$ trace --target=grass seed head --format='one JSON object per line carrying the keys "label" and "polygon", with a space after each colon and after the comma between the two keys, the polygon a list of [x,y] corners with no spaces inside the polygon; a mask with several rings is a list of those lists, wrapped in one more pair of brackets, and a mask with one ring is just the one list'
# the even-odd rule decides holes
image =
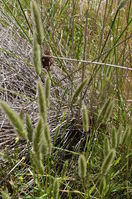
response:
{"label": "grass seed head", "polygon": [[41,48],[37,41],[35,36],[34,35],[33,46],[33,61],[35,69],[37,75],[40,75],[42,70],[41,55]]}
{"label": "grass seed head", "polygon": [[110,146],[109,139],[106,137],[105,136],[104,143],[104,157],[106,157],[110,150]]}
{"label": "grass seed head", "polygon": [[33,24],[33,29],[37,39],[38,44],[41,45],[43,41],[44,37],[44,32],[41,18],[40,11],[38,4],[35,0],[32,0],[31,3],[31,9]]}
{"label": "grass seed head", "polygon": [[83,126],[84,132],[88,132],[89,128],[89,123],[88,112],[87,108],[85,104],[84,103],[82,107],[83,119]]}
{"label": "grass seed head", "polygon": [[78,173],[81,179],[84,179],[86,176],[87,166],[86,159],[84,155],[80,155],[78,161]]}
{"label": "grass seed head", "polygon": [[46,76],[45,85],[45,92],[46,104],[48,108],[49,106],[50,102],[49,104],[50,98],[50,79],[48,75]]}
{"label": "grass seed head", "polygon": [[79,86],[75,91],[73,95],[71,103],[72,105],[76,103],[77,100],[79,95],[82,91],[88,80],[89,79],[85,79]]}
{"label": "grass seed head", "polygon": [[21,119],[17,113],[10,108],[5,102],[2,102],[0,103],[1,107],[11,122],[13,126],[16,130],[18,134],[19,137],[25,138],[27,137],[27,133],[24,128],[24,125]]}
{"label": "grass seed head", "polygon": [[102,165],[101,172],[104,177],[108,172],[110,168],[115,157],[116,153],[114,149],[111,149],[108,154],[105,158]]}
{"label": "grass seed head", "polygon": [[32,124],[30,118],[28,114],[26,114],[26,124],[27,136],[29,141],[32,142],[33,132]]}
{"label": "grass seed head", "polygon": [[47,123],[47,109],[45,95],[44,90],[42,86],[42,84],[39,80],[38,85],[38,94],[39,100],[40,114],[42,117],[45,124]]}
{"label": "grass seed head", "polygon": [[50,134],[48,124],[45,124],[44,129],[44,139],[47,145],[49,154],[51,153],[51,151],[52,147]]}
{"label": "grass seed head", "polygon": [[33,148],[34,152],[39,153],[40,151],[40,143],[42,136],[42,132],[43,126],[42,119],[40,119],[34,132],[33,141]]}
{"label": "grass seed head", "polygon": [[112,129],[112,147],[115,148],[117,147],[117,132],[114,126]]}
{"label": "grass seed head", "polygon": [[44,168],[43,163],[42,159],[43,161],[41,154],[40,153],[32,152],[31,156],[32,154],[32,160],[33,164],[35,167],[37,172],[42,175],[44,174]]}
{"label": "grass seed head", "polygon": [[99,189],[101,196],[106,188],[106,178],[104,177],[102,177],[100,181],[99,188]]}

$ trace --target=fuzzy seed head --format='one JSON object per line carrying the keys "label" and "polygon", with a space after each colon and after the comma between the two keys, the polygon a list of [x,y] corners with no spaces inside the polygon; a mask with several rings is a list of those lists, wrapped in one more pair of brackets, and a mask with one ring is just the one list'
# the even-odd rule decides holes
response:
{"label": "fuzzy seed head", "polygon": [[99,188],[100,193],[102,196],[104,189],[105,191],[106,185],[106,178],[104,177],[102,177],[100,181]]}
{"label": "fuzzy seed head", "polygon": [[34,37],[33,44],[33,61],[35,69],[37,75],[40,75],[42,70],[41,59],[41,48],[36,39],[36,37]]}
{"label": "fuzzy seed head", "polygon": [[104,157],[109,153],[110,149],[110,144],[108,138],[106,137],[104,141]]}
{"label": "fuzzy seed head", "polygon": [[2,102],[0,103],[1,107],[11,122],[13,126],[16,130],[18,134],[19,137],[26,138],[27,136],[27,134],[24,128],[24,125],[21,119],[17,113],[10,108],[5,102]]}
{"label": "fuzzy seed head", "polygon": [[50,92],[50,79],[48,75],[46,76],[45,85],[45,90],[46,104],[48,108],[49,106]]}
{"label": "fuzzy seed head", "polygon": [[115,127],[113,127],[112,132],[112,147],[115,148],[117,147],[117,133]]}
{"label": "fuzzy seed head", "polygon": [[44,139],[46,143],[48,148],[49,154],[51,153],[51,149],[52,147],[50,134],[48,124],[45,124],[44,129]]}
{"label": "fuzzy seed head", "polygon": [[41,45],[44,38],[44,32],[41,18],[40,14],[40,10],[38,4],[35,0],[32,0],[31,3],[31,10],[33,25],[33,29],[37,39],[38,44]]}
{"label": "fuzzy seed head", "polygon": [[105,158],[102,165],[101,172],[104,177],[108,172],[110,168],[115,157],[116,153],[114,149],[111,149],[108,154]]}
{"label": "fuzzy seed head", "polygon": [[122,142],[122,137],[123,139],[122,132],[123,127],[120,125],[118,129],[117,136],[117,146],[121,144]]}
{"label": "fuzzy seed head", "polygon": [[32,142],[33,132],[33,130],[30,118],[28,114],[26,114],[26,124],[27,136],[29,141]]}
{"label": "fuzzy seed head", "polygon": [[81,179],[84,179],[86,176],[87,165],[85,156],[84,155],[80,155],[79,157],[78,164],[78,173]]}
{"label": "fuzzy seed head", "polygon": [[83,126],[84,132],[88,132],[89,128],[89,125],[88,112],[87,108],[84,103],[82,108],[83,120]]}
{"label": "fuzzy seed head", "polygon": [[32,152],[31,156],[32,154],[32,161],[35,167],[37,172],[42,175],[44,174],[44,170],[43,161],[42,157],[40,153]]}
{"label": "fuzzy seed head", "polygon": [[75,91],[75,93],[73,95],[71,104],[74,105],[72,104],[76,103],[77,100],[79,95],[82,91],[88,80],[89,79],[85,79],[79,86]]}
{"label": "fuzzy seed head", "polygon": [[40,151],[40,143],[42,136],[42,132],[43,126],[42,119],[40,119],[34,132],[33,143],[33,149],[35,153],[39,153]]}
{"label": "fuzzy seed head", "polygon": [[39,100],[40,114],[42,116],[44,123],[47,123],[47,109],[45,95],[44,90],[42,86],[42,83],[40,82],[38,82],[38,94]]}

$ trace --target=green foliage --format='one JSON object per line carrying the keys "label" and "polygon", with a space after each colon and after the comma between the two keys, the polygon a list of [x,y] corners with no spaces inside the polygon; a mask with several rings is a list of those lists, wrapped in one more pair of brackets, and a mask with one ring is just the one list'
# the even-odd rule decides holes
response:
{"label": "green foliage", "polygon": [[58,199],[59,197],[59,183],[57,179],[55,179],[53,185],[53,197],[54,199]]}
{"label": "green foliage", "polygon": [[4,191],[2,191],[2,199],[10,199],[10,197],[8,193],[8,190]]}
{"label": "green foliage", "polygon": [[[10,127],[5,135],[2,131],[3,122],[1,126],[2,137],[0,143],[0,149],[3,145],[5,150],[0,153],[0,163],[4,165],[1,170],[0,177],[3,181],[0,180],[0,191],[3,198],[52,198],[78,198],[103,198],[131,198],[131,186],[132,181],[131,168],[131,140],[132,136],[131,123],[131,104],[128,104],[128,99],[131,99],[131,76],[128,70],[124,70],[119,67],[98,66],[98,62],[111,63],[116,65],[129,66],[131,61],[130,57],[131,19],[131,1],[78,1],[63,0],[61,1],[33,1],[24,0],[20,1],[6,0],[1,0],[0,5],[1,17],[0,19],[1,25],[12,31],[13,38],[21,37],[20,43],[26,44],[28,50],[32,49],[32,57],[36,74],[34,78],[34,84],[39,79],[37,86],[38,101],[39,111],[32,114],[33,120],[32,124],[29,111],[25,119],[22,111],[18,114],[9,107],[5,102],[1,102],[1,107],[11,122],[19,137],[26,138],[24,145],[26,153],[26,161],[21,161],[21,150],[19,155],[19,150],[13,144],[13,150],[8,151],[7,146],[8,141],[5,138],[10,130]],[[22,97],[24,105],[29,104],[36,103],[36,95],[29,98],[32,94],[32,84],[28,85],[28,80],[27,75],[17,73],[18,78],[22,79],[24,84],[29,86],[28,93],[22,91],[18,94],[16,89],[19,83],[12,88],[8,84],[8,74],[12,64],[9,60],[7,74],[2,64],[2,81],[0,91],[0,96],[8,102],[15,96]],[[3,63],[10,57],[23,64],[29,67],[33,66],[27,60],[27,54],[24,59],[20,56],[26,52],[21,53],[16,51],[10,46],[5,49],[5,46],[0,48],[2,55],[5,54],[5,59],[0,63]],[[50,71],[46,72],[42,68],[41,58],[46,49],[49,49],[53,58]],[[93,60],[97,64],[89,63],[83,63],[79,59]],[[6,186],[9,188],[9,193],[3,191]],[[82,122],[80,118],[81,107],[82,109]],[[30,37],[33,33],[33,45]],[[17,106],[17,97],[13,103]],[[8,98],[8,93],[12,93],[11,97]],[[29,17],[24,13],[28,11]],[[19,145],[17,139],[15,145]],[[88,8],[88,12],[86,15],[86,8]],[[81,70],[84,71],[83,78]],[[31,18],[33,26],[31,28]],[[86,105],[82,103],[84,99]],[[20,148],[23,144],[24,143],[20,143]],[[6,37],[2,35],[2,39]],[[19,71],[23,71],[22,67]],[[125,84],[128,80],[129,84]]]}

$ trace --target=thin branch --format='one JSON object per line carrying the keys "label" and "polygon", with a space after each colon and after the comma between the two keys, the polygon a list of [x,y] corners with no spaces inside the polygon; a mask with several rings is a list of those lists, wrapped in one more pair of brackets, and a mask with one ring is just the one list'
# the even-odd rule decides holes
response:
{"label": "thin branch", "polygon": [[105,66],[116,68],[127,70],[128,70],[132,71],[132,68],[130,68],[126,66],[124,66],[112,64],[99,62],[87,60],[76,59],[64,57],[54,56],[49,55],[45,55],[45,57],[47,57],[55,59],[64,60],[74,62],[82,62],[83,63],[96,65]]}

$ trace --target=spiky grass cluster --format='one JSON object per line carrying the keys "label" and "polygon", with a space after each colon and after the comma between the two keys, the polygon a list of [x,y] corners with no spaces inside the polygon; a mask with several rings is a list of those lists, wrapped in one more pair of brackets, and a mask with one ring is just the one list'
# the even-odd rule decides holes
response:
{"label": "spiky grass cluster", "polygon": [[[50,135],[49,126],[47,122],[47,109],[46,98],[45,93],[49,93],[47,98],[49,101],[50,85],[50,81],[49,77],[47,77],[45,78],[49,80],[47,82],[46,80],[46,85],[48,82],[48,86],[45,86],[45,92],[40,81],[38,83],[38,94],[39,102],[40,112],[40,116],[41,116],[37,126],[34,132],[33,143],[33,157],[38,155],[39,166],[38,163],[37,165],[36,159],[33,158],[33,160],[35,164],[38,168],[42,168],[43,162],[42,164],[43,158],[43,156],[49,154],[47,155],[51,154],[51,151],[52,147]],[[46,89],[49,89],[47,92]]]}
{"label": "spiky grass cluster", "polygon": [[40,118],[37,125],[35,129],[33,129],[30,118],[27,114],[26,117],[26,129],[24,126],[23,120],[21,119],[19,115],[8,106],[5,102],[1,102],[1,107],[4,111],[8,117],[12,124],[16,130],[18,134],[18,136],[27,139],[32,145],[33,149],[32,156],[32,160],[34,163],[38,171],[42,174],[44,170],[43,165],[43,155],[50,154],[51,152],[52,147],[50,135],[49,128],[47,121],[47,109],[45,93],[48,93],[47,99],[47,103],[49,101],[50,86],[50,81],[49,77],[46,77],[47,80],[46,83],[49,86],[45,86],[45,89],[49,89],[49,90],[44,92],[44,90],[41,83],[39,81],[38,86],[38,94],[40,109]]}
{"label": "spiky grass cluster", "polygon": [[[42,103],[45,99],[44,106],[39,104],[40,108],[40,116],[38,119],[38,114],[34,114],[36,119],[34,123],[35,128],[32,127],[31,119],[27,115],[24,129],[29,146],[31,142],[32,150],[33,170],[40,174],[34,179],[35,190],[39,190],[35,194],[35,198],[39,191],[39,197],[59,197],[65,198],[64,191],[68,198],[108,198],[117,195],[118,199],[126,194],[129,199],[129,186],[130,172],[128,159],[131,153],[131,147],[130,143],[131,137],[131,129],[128,124],[130,119],[128,112],[131,113],[125,106],[124,98],[122,98],[121,84],[124,83],[123,72],[112,68],[103,68],[91,65],[82,67],[86,69],[83,75],[88,77],[88,84],[83,82],[84,77],[80,78],[80,72],[81,64],[74,64],[58,59],[58,65],[55,62],[55,77],[58,72],[57,68],[58,66],[62,69],[55,80],[51,73],[53,83],[59,84],[59,93],[63,90],[64,96],[56,93],[53,88],[53,92],[58,98],[53,98],[54,104],[57,111],[57,117],[55,113],[58,126],[54,123],[54,128],[51,132],[56,129],[56,138],[59,133],[64,135],[66,146],[70,131],[67,118],[70,114],[69,105],[73,108],[73,105],[79,105],[81,110],[83,98],[88,108],[88,117],[85,107],[83,115],[83,125],[79,131],[83,136],[82,127],[86,133],[89,127],[90,135],[85,145],[84,156],[88,158],[88,179],[85,177],[86,186],[81,187],[78,180],[76,183],[76,179],[75,169],[77,165],[76,161],[70,161],[63,166],[64,173],[57,172],[55,166],[51,167],[50,157],[53,161],[58,158],[54,155],[54,159],[51,155],[51,150],[48,117],[49,113],[45,115],[44,110],[48,111],[49,105],[49,84],[45,85],[46,90],[42,87],[42,92],[44,92],[44,100],[40,100]],[[93,5],[94,1],[88,2],[88,14],[80,17],[76,8],[79,6],[78,1],[62,1],[62,6],[59,5],[60,1],[41,1],[42,16],[45,20],[43,25],[40,17],[39,7],[37,1],[32,1],[33,31],[33,43],[37,42],[33,47],[33,57],[37,78],[41,75],[41,46],[43,38],[43,30],[42,26],[45,25],[45,36],[54,53],[58,56],[63,55],[71,56],[80,59],[85,58],[95,59],[98,61],[107,62],[125,65],[129,64],[129,39],[130,11],[130,1],[100,1]],[[13,1],[9,1],[3,0],[5,6],[1,6],[3,14],[4,7],[9,14],[15,21],[19,29],[14,28],[18,34],[21,32],[31,44],[31,40],[19,21],[16,17],[17,13],[15,6],[11,5]],[[22,79],[29,85],[28,96],[35,101],[36,82],[34,77],[30,80],[31,69],[27,75],[27,70],[23,70],[23,64],[21,70]],[[2,63],[2,84],[2,88],[13,90],[12,88],[23,88],[23,81],[19,81],[19,87],[15,81],[11,86],[7,87],[5,79],[5,65],[3,65],[7,59],[11,60],[11,55],[8,57],[6,53],[6,59]],[[23,126],[24,120],[23,114],[17,115],[20,120],[17,125],[12,122],[17,131],[22,130],[20,122]],[[79,139],[79,144],[82,153],[83,149],[80,137],[76,136],[76,127],[70,139]],[[63,128],[58,117],[64,111],[66,111],[66,115]],[[66,150],[68,154],[78,157],[80,153],[72,151],[77,147],[70,146],[71,150]],[[112,170],[111,168],[114,162],[112,151],[117,149],[117,159]],[[59,184],[62,180],[63,185],[61,189],[60,197],[58,194],[56,180]],[[114,177],[114,181],[112,177],[116,169],[116,164],[120,160],[120,168]],[[29,51],[20,52],[19,45],[14,53],[14,57],[19,54],[26,53]],[[49,195],[49,178],[53,178],[51,185],[52,189]],[[102,157],[102,152],[104,152],[104,159],[102,167],[100,168]],[[59,149],[60,145],[56,150],[61,150],[62,160],[65,149]],[[7,90],[2,97],[8,101]],[[22,11],[24,5],[17,1]],[[42,133],[39,128],[39,122],[42,123]],[[105,136],[104,150],[102,146],[102,141]],[[11,67],[13,64],[9,61],[7,68]],[[90,125],[86,123],[89,116],[90,118]],[[91,112],[95,122],[91,121]],[[43,10],[43,3],[48,2]],[[102,178],[97,179],[97,172]],[[100,8],[104,5],[104,13]],[[10,77],[10,73],[8,69],[7,77]],[[82,174],[79,176],[85,176],[82,168]],[[116,188],[116,178],[119,184]],[[126,18],[127,23],[121,20]],[[15,106],[19,105],[13,100]],[[96,18],[96,23],[91,22]],[[34,80],[33,89],[32,93],[32,83]],[[48,167],[45,169],[43,162]],[[74,95],[73,90],[77,86]],[[100,186],[98,186],[98,180],[100,180]],[[11,75],[9,82],[13,79]],[[22,132],[20,136],[25,137]],[[34,134],[38,135],[37,140]],[[13,11],[9,11],[10,6]],[[65,78],[64,84],[61,82]],[[67,104],[66,99],[70,99]],[[68,127],[67,135],[65,131]],[[48,157],[46,160],[42,156]],[[121,171],[125,171],[125,176]],[[118,129],[119,122],[121,125]],[[114,131],[108,130],[113,128]],[[105,101],[109,95],[109,99]],[[84,135],[83,139],[87,139]],[[15,67],[16,70],[20,67]],[[61,75],[63,71],[63,78]],[[113,98],[116,99],[114,103]],[[57,177],[51,176],[52,174]],[[6,21],[6,27],[8,22]],[[6,42],[0,42],[7,44]]]}

